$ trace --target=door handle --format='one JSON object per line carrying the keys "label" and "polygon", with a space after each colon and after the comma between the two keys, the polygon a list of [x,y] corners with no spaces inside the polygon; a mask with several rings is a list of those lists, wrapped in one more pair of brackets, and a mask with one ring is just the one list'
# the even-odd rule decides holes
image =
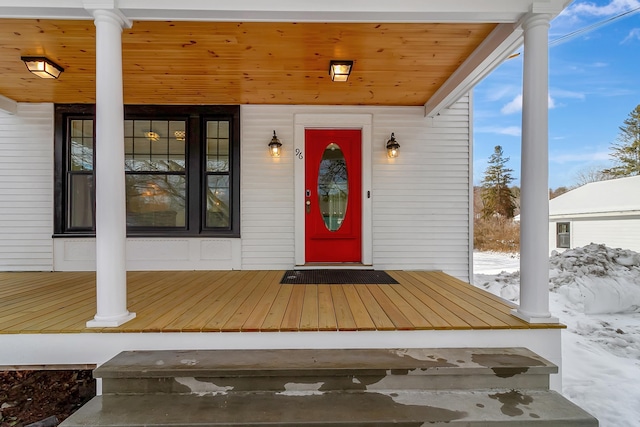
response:
{"label": "door handle", "polygon": [[306,213],[309,214],[310,212],[311,206],[311,202],[310,200],[306,200],[305,204],[306,206]]}

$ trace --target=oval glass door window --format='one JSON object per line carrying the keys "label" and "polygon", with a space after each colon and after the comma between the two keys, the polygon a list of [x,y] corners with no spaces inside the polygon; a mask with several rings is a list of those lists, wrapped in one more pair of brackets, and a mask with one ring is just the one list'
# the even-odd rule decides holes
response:
{"label": "oval glass door window", "polygon": [[329,231],[336,231],[341,227],[344,220],[347,208],[348,194],[348,176],[345,158],[343,153],[340,148],[336,143],[330,143],[325,149],[320,164],[318,178],[318,199],[321,214],[323,218],[325,225]]}

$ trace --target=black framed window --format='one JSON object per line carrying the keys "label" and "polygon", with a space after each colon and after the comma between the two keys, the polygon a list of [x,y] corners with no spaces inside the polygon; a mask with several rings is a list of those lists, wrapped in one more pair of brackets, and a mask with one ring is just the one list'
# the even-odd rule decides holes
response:
{"label": "black framed window", "polygon": [[[127,218],[127,231],[129,235],[204,235],[240,237],[239,211],[239,179],[240,173],[239,106],[125,106],[124,135]],[[55,234],[93,235],[95,231],[95,190],[93,170],[95,159],[94,107],[90,105],[65,104],[56,106],[56,150]]]}
{"label": "black framed window", "polygon": [[67,228],[81,230],[93,227],[95,215],[94,208],[93,172],[94,152],[94,144],[93,119],[71,118],[69,122],[70,134],[66,160],[67,170],[66,176],[67,180]]}
{"label": "black framed window", "polygon": [[571,248],[570,241],[570,223],[566,222],[556,223],[557,235],[557,239],[556,248]]}

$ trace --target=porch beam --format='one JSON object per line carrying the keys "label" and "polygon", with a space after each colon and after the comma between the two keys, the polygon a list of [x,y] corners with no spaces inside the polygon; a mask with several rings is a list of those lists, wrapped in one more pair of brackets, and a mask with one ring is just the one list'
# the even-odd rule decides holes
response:
{"label": "porch beam", "polygon": [[93,320],[87,321],[87,327],[116,327],[134,318],[136,313],[130,313],[127,308],[126,257],[126,210],[124,158],[124,121],[122,55],[122,28],[132,26],[120,13],[113,9],[97,9],[91,10],[95,19],[96,33],[96,162],[95,169],[96,191],[96,276],[97,312]]}
{"label": "porch beam", "polygon": [[[529,12],[541,7],[559,13],[570,0],[454,0],[450,1],[398,0],[391,2],[387,0],[347,1],[329,1],[273,0],[266,7],[263,0],[237,0],[233,2],[210,2],[199,0],[118,0],[118,7],[130,20],[161,20],[255,22],[267,21],[272,22],[444,22],[454,23],[477,22],[513,23]],[[86,19],[90,16],[83,7],[84,0],[31,0],[26,6],[24,0],[4,0],[0,12],[0,17],[13,18]],[[102,0],[91,0],[94,4]]]}
{"label": "porch beam", "polygon": [[438,115],[443,109],[447,108],[456,102],[501,63],[522,44],[522,29],[512,24],[499,24],[491,33],[447,80],[425,104],[425,117],[433,117]]}
{"label": "porch beam", "polygon": [[530,323],[557,323],[558,319],[552,317],[549,311],[549,260],[548,251],[549,243],[548,222],[549,214],[548,191],[548,31],[550,24],[551,14],[532,14],[523,21],[524,38],[523,87],[521,187],[520,255],[521,259],[520,306],[511,313]]}
{"label": "porch beam", "polygon": [[10,98],[0,95],[0,112],[4,112],[13,115],[17,114],[18,108],[18,103],[14,100]]}

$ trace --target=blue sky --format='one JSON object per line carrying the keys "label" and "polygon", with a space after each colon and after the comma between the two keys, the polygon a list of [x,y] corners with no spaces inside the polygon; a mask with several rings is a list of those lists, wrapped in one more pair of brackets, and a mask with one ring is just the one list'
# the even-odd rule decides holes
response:
{"label": "blue sky", "polygon": [[[640,101],[640,11],[628,15],[559,42],[554,41],[574,32],[640,7],[640,0],[576,0],[551,23],[549,60],[549,188],[576,185],[578,174],[592,168],[601,168],[610,165],[609,148],[616,140],[622,123]],[[497,144],[502,146],[506,157],[511,157],[507,166],[514,170],[515,185],[519,185],[520,171],[522,64],[523,55],[505,61],[474,89],[474,184],[480,185],[489,158]]]}

